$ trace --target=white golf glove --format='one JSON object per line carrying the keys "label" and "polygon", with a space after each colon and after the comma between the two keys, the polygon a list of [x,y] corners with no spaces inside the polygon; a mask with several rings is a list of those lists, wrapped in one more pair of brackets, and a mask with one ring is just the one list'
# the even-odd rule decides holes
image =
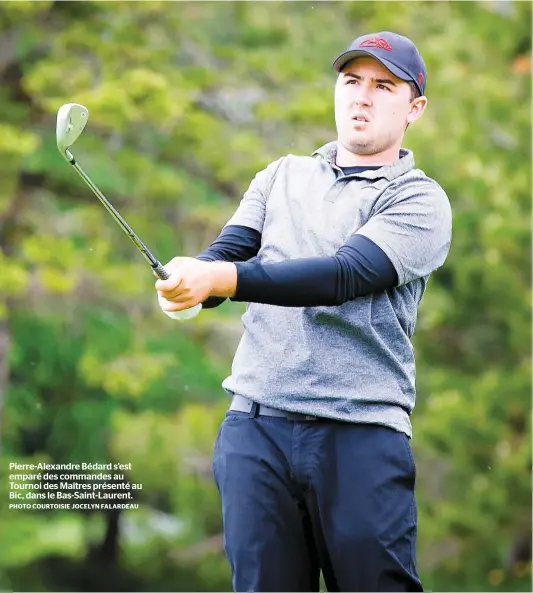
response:
{"label": "white golf glove", "polygon": [[195,306],[181,311],[167,311],[165,307],[168,306],[169,301],[158,295],[158,301],[159,305],[162,310],[169,318],[180,321],[190,320],[198,315],[202,308],[201,303]]}

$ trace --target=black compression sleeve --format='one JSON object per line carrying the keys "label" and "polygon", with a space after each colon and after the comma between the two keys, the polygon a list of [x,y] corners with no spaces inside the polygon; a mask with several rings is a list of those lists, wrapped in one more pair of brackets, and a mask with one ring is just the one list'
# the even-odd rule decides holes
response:
{"label": "black compression sleeve", "polygon": [[398,280],[396,270],[384,252],[370,240],[360,235],[353,235],[337,252],[334,256],[295,259],[276,263],[267,263],[263,264],[256,262],[237,263],[237,291],[232,300],[295,307],[328,306],[339,305],[360,296],[383,291],[396,285]]}
{"label": "black compression sleeve", "polygon": [[197,258],[204,261],[227,261],[231,262],[246,261],[256,256],[259,250],[261,243],[261,234],[253,228],[237,225],[229,225],[223,229],[215,241],[205,250],[198,255]]}
{"label": "black compression sleeve", "polygon": [[[256,256],[261,244],[261,234],[254,229],[248,227],[237,225],[229,225],[223,229],[215,241],[195,258],[207,262],[222,261],[237,262],[246,261]],[[202,307],[206,309],[217,307],[225,301],[225,297],[210,297],[202,303]]]}

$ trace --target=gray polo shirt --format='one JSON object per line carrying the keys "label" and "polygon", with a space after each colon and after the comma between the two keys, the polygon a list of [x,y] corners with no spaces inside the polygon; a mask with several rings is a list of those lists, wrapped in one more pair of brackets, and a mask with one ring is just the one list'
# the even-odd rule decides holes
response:
{"label": "gray polo shirt", "polygon": [[235,355],[230,376],[224,380],[223,387],[229,394],[241,394],[258,402],[281,409],[358,423],[379,423],[412,436],[410,416],[415,404],[415,357],[410,339],[414,332],[418,306],[425,291],[430,274],[444,263],[450,247],[452,228],[451,208],[448,197],[439,184],[415,167],[412,151],[402,149],[398,160],[392,165],[347,176],[335,165],[336,142],[330,142],[309,156],[287,155],[270,164],[255,176],[235,213],[226,225],[244,225],[260,231],[262,238],[257,261],[271,263],[290,259],[333,255],[353,233],[364,235],[383,250],[396,268],[399,284],[384,293],[357,298],[339,306],[287,307],[249,303],[242,318],[244,331]]}

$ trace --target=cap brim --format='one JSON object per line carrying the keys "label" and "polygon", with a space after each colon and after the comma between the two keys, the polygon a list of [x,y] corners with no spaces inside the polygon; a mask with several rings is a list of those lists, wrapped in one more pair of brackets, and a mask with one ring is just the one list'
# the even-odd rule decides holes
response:
{"label": "cap brim", "polygon": [[339,73],[347,63],[355,58],[365,56],[370,56],[378,61],[394,75],[400,79],[406,81],[412,81],[412,77],[389,61],[369,51],[363,50],[352,50],[345,52],[338,57],[333,64],[333,68]]}

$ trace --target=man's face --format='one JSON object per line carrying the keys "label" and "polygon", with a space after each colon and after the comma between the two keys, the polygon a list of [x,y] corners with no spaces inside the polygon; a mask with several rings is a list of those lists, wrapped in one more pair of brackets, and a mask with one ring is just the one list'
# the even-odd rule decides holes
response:
{"label": "man's face", "polygon": [[411,102],[411,89],[408,83],[399,79],[376,60],[370,57],[361,57],[354,60],[346,65],[338,77],[335,89],[335,117],[339,141],[349,152],[360,155],[374,155],[385,151],[401,143],[407,124],[416,120],[422,113],[425,106],[425,97]]}

